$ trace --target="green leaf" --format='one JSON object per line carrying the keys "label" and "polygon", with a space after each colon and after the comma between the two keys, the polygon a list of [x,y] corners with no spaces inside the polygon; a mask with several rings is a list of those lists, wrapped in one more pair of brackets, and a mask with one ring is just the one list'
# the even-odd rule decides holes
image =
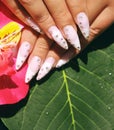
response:
{"label": "green leaf", "polygon": [[[26,100],[16,106],[8,106],[9,110],[6,110],[11,114],[3,114],[1,119],[5,126],[10,130],[113,130],[114,128],[114,69],[114,44],[109,44],[110,41],[107,41],[107,36],[105,39],[105,34],[97,40],[87,49],[79,56],[78,61],[75,59],[71,61],[68,65],[66,65],[64,69],[56,70],[46,77],[43,81],[39,82],[35,82],[31,84],[31,88],[30,93],[26,102]],[[2,111],[6,111],[2,107]]]}

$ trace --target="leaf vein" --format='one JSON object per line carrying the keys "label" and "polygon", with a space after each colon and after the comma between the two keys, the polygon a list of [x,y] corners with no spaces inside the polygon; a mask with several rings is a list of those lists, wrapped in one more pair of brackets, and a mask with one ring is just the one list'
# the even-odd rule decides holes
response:
{"label": "leaf vein", "polygon": [[109,121],[102,115],[92,107],[88,104],[82,99],[81,98],[76,96],[72,94],[71,94],[73,97],[79,100],[89,108],[92,110],[99,116],[104,120],[110,125],[111,125]]}
{"label": "leaf vein", "polygon": [[54,121],[59,115],[66,106],[67,104],[67,100],[63,106],[55,116],[51,122],[49,124],[47,128],[47,130],[48,130],[51,125]]}
{"label": "leaf vein", "polygon": [[106,102],[104,102],[94,93],[89,89],[85,87],[84,86],[83,84],[79,83],[79,82],[74,80],[69,77],[68,78],[68,79],[79,85],[81,85],[79,86],[83,88],[90,93],[100,102],[104,105],[106,106],[108,105],[104,103]]}
{"label": "leaf vein", "polygon": [[43,115],[45,110],[48,106],[50,104],[51,104],[58,94],[62,89],[64,86],[64,81],[63,83],[58,91],[54,96],[47,104],[46,106],[45,104],[44,110],[43,108],[40,116],[39,119],[38,119],[36,124],[33,129],[33,130],[37,127],[36,126],[39,122]]}
{"label": "leaf vein", "polygon": [[74,109],[80,113],[80,114],[86,118],[94,125],[99,129],[97,130],[101,130],[97,124],[90,118],[84,113],[79,110],[76,106],[72,105]]}
{"label": "leaf vein", "polygon": [[69,88],[67,78],[65,71],[63,71],[63,75],[66,88],[66,91],[68,99],[70,109],[72,121],[72,124],[74,128],[74,130],[76,130],[75,122],[74,115],[73,111],[72,104],[70,96]]}

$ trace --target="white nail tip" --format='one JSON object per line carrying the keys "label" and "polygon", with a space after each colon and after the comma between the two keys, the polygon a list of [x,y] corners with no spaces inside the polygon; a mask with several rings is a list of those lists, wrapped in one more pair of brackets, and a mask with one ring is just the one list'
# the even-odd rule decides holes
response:
{"label": "white nail tip", "polygon": [[55,43],[56,41],[58,45],[59,44],[62,48],[67,49],[68,49],[68,46],[66,41],[59,30],[56,26],[51,26],[48,31],[49,31],[49,32],[55,41]]}
{"label": "white nail tip", "polygon": [[25,78],[25,82],[27,83],[35,76],[39,69],[40,68],[41,60],[38,56],[34,56],[31,61],[28,67]]}
{"label": "white nail tip", "polygon": [[77,23],[84,37],[87,38],[89,37],[89,31],[90,33],[89,28],[89,21],[87,15],[83,12],[82,12],[78,14],[76,20]]}
{"label": "white nail tip", "polygon": [[79,50],[81,50],[81,46],[80,43],[77,32],[76,31],[71,25],[68,25],[63,28],[63,29],[66,37],[69,42],[69,44],[70,42],[72,46]]}
{"label": "white nail tip", "polygon": [[16,63],[16,70],[19,70],[27,58],[30,52],[30,50],[31,46],[29,42],[23,42],[20,47],[18,53]]}
{"label": "white nail tip", "polygon": [[57,68],[59,68],[64,65],[69,61],[67,60],[60,59],[57,64],[56,67]]}
{"label": "white nail tip", "polygon": [[54,64],[55,60],[53,57],[48,57],[50,58],[47,58],[39,71],[38,75],[36,79],[39,80],[49,73],[49,72],[52,68]]}

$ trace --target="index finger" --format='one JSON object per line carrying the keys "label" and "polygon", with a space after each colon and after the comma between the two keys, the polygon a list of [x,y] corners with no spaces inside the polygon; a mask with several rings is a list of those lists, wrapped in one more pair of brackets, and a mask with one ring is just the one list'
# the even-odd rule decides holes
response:
{"label": "index finger", "polygon": [[31,27],[36,31],[40,33],[41,33],[41,31],[37,24],[35,23],[27,12],[23,7],[18,1],[13,0],[9,1],[11,0],[2,0],[2,4],[3,2],[6,6],[7,7],[9,8],[14,15],[18,18],[20,19],[18,20],[20,20],[27,25]]}

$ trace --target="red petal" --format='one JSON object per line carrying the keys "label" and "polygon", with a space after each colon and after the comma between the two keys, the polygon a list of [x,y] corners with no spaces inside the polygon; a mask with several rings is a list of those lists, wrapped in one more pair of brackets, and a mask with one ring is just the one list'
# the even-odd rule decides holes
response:
{"label": "red petal", "polygon": [[27,94],[29,89],[29,85],[25,83],[24,78],[25,80],[25,73],[27,68],[27,64],[26,66],[22,68],[22,69],[11,76],[5,75],[0,76],[0,105],[7,104],[11,104],[16,103],[23,99]]}
{"label": "red petal", "polygon": [[8,23],[12,21],[16,21],[16,22],[20,23],[20,24],[23,28],[23,24],[19,19],[18,21],[17,17],[12,13],[11,12],[0,0],[0,28],[1,28]]}

